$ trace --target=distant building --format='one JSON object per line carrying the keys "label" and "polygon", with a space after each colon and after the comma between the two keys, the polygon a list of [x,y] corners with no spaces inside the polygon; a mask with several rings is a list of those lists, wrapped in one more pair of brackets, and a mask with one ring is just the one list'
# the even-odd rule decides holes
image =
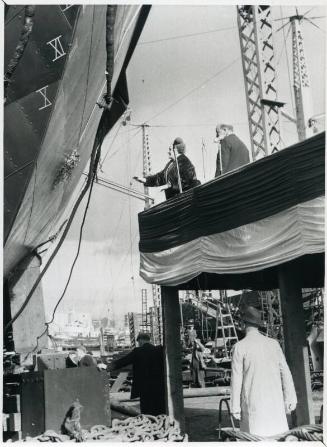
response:
{"label": "distant building", "polygon": [[57,313],[55,317],[54,323],[50,325],[50,329],[51,335],[58,335],[70,337],[98,337],[100,330],[100,328],[97,329],[93,326],[92,321],[90,314],[77,312],[71,310],[67,314],[61,313]]}

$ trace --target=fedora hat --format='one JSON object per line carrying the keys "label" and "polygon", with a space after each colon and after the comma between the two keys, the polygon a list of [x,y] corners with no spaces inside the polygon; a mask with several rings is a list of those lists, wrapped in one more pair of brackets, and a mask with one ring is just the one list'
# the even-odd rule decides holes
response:
{"label": "fedora hat", "polygon": [[185,152],[186,147],[184,142],[182,138],[178,137],[176,137],[173,143],[173,147],[177,149],[177,152],[181,153]]}
{"label": "fedora hat", "polygon": [[257,309],[252,306],[247,306],[240,310],[240,317],[244,322],[256,325],[257,326],[265,326],[265,321],[263,320],[261,312]]}

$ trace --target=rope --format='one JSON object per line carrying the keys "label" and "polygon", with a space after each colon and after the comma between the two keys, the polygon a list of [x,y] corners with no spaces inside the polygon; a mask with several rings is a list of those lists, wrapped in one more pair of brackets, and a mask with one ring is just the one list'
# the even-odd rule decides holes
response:
{"label": "rope", "polygon": [[13,56],[10,61],[6,72],[4,78],[4,96],[6,101],[7,93],[7,89],[9,85],[11,77],[14,73],[19,63],[19,62],[23,55],[31,33],[33,28],[33,19],[35,12],[35,6],[31,5],[25,7],[25,12],[24,23],[19,40],[17,45]]}

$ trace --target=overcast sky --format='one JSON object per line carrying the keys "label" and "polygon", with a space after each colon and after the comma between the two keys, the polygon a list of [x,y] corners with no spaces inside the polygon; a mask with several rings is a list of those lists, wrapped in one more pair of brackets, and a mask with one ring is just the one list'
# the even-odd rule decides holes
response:
{"label": "overcast sky", "polygon": [[[128,79],[132,125],[124,127],[118,124],[105,141],[102,151],[104,161],[101,176],[131,187],[142,190],[140,185],[131,180],[133,176],[142,174],[142,148],[141,129],[135,125],[145,122],[149,124],[149,137],[153,172],[161,170],[167,161],[168,147],[176,136],[182,137],[186,143],[187,155],[195,165],[198,177],[203,182],[214,177],[217,148],[213,141],[216,122],[228,122],[234,125],[235,133],[250,147],[245,95],[235,6],[176,6],[153,6],[128,70]],[[92,313],[94,317],[106,316],[108,308],[119,320],[127,311],[141,311],[141,288],[147,288],[151,305],[151,288],[140,279],[138,272],[139,259],[138,248],[138,214],[143,208],[143,202],[114,191],[95,185],[91,204],[88,214],[81,251],[71,282],[60,308],[60,313],[72,307]],[[325,111],[325,19],[314,20],[320,29],[306,22],[302,25],[304,42],[312,86],[313,105],[314,115]],[[44,280],[44,290],[48,312],[60,296],[77,248],[77,236],[81,220],[82,205],[71,230],[69,236]],[[287,103],[286,110],[294,116],[289,75],[284,40],[287,36],[287,52],[291,71],[291,34],[286,26],[284,34],[282,30],[274,35],[275,53],[278,63],[278,99]],[[297,141],[296,127],[284,119],[282,137],[286,147]],[[274,19],[295,14],[295,7],[275,5],[272,9]],[[299,12],[303,13],[313,8],[308,16],[325,16],[325,7],[299,6]],[[164,200],[164,194],[157,190],[150,190],[157,203]],[[281,27],[282,21],[274,21],[275,28]]]}

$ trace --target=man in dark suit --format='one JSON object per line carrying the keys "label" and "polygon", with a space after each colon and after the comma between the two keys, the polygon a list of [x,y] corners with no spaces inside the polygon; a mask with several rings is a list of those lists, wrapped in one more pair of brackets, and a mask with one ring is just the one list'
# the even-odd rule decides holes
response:
{"label": "man in dark suit", "polygon": [[231,171],[250,162],[249,153],[247,148],[243,142],[234,134],[233,130],[233,126],[228,124],[221,124],[216,126],[216,137],[215,142],[220,142],[221,148],[218,152],[217,156],[215,178],[221,175]]}
{"label": "man in dark suit", "polygon": [[131,392],[131,399],[140,397],[140,405],[141,413],[153,415],[165,414],[164,370],[163,351],[162,346],[155,346],[150,343],[150,336],[146,333],[140,333],[137,338],[139,347],[135,348],[128,354],[122,358],[115,361],[110,365],[109,370],[119,369],[125,366],[132,364],[133,368],[133,380]]}
{"label": "man in dark suit", "polygon": [[176,157],[177,163],[176,162],[175,157],[170,154],[170,159],[162,171],[155,174],[144,177],[134,177],[134,179],[142,183],[146,186],[151,187],[165,186],[165,191],[166,199],[169,199],[177,195],[181,192],[186,191],[200,184],[200,182],[197,178],[194,166],[185,154],[186,147],[184,141],[178,136],[173,143],[173,150],[175,149],[177,153]]}

